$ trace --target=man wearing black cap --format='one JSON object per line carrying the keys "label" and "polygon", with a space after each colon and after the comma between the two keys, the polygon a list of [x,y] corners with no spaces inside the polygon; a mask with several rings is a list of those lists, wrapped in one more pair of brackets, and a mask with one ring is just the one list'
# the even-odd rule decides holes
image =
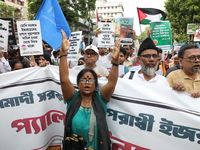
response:
{"label": "man wearing black cap", "polygon": [[169,88],[169,85],[165,77],[162,76],[157,74],[156,73],[158,67],[159,61],[159,49],[160,48],[156,47],[151,38],[146,38],[142,43],[140,46],[138,53],[138,61],[140,62],[141,68],[141,69],[135,72],[132,78],[132,80],[136,80],[145,82],[157,84],[157,85],[168,86]]}

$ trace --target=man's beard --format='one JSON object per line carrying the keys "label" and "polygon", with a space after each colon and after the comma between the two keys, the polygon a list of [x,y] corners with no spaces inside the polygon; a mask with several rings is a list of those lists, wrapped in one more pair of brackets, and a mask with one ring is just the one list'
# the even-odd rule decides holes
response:
{"label": "man's beard", "polygon": [[[200,69],[193,69],[193,67],[190,71],[192,72],[190,73],[199,73],[200,71]],[[193,66],[197,65],[200,65],[200,63],[196,64]]]}
{"label": "man's beard", "polygon": [[141,60],[140,64],[141,66],[141,70],[144,71],[142,72],[149,76],[151,76],[155,75],[155,71],[156,73],[158,66],[158,62],[155,67],[151,68],[146,67],[142,62]]}

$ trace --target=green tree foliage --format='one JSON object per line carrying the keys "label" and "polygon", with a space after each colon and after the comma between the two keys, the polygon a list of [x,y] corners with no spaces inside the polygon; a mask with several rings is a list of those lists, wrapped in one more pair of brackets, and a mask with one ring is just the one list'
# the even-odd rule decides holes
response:
{"label": "green tree foliage", "polygon": [[[91,19],[91,15],[90,12],[95,10],[95,4],[96,0],[59,0],[59,3],[64,14],[70,26],[77,27],[78,25],[78,21],[79,17],[83,19],[88,21]],[[28,0],[28,7],[29,15],[29,19],[33,19],[36,15],[41,5],[43,0]]]}
{"label": "green tree foliage", "polygon": [[14,18],[14,14],[15,8],[11,6],[9,6],[4,3],[0,2],[0,17],[7,18]]}
{"label": "green tree foliage", "polygon": [[165,3],[166,12],[168,16],[167,15],[167,20],[169,20],[171,24],[173,36],[173,39],[179,43],[186,42],[187,42],[188,35],[186,34],[187,24],[190,23],[200,23],[200,1],[198,0],[167,0]]}
{"label": "green tree foliage", "polygon": [[140,42],[141,42],[148,37],[147,32],[149,28],[150,30],[150,27],[146,27],[145,29],[146,30],[142,32],[140,36],[137,36],[137,37],[139,41]]}

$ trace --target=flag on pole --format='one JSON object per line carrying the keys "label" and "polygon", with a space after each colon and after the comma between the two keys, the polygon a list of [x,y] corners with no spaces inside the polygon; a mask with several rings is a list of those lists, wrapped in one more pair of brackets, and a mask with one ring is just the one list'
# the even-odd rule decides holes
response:
{"label": "flag on pole", "polygon": [[165,19],[167,16],[167,14],[161,10],[153,8],[137,8],[138,16],[140,24],[142,24],[146,25],[150,23],[150,22],[157,21],[165,20]]}
{"label": "flag on pole", "polygon": [[61,29],[65,31],[67,36],[69,37],[71,33],[71,31],[64,15],[57,0],[44,0],[35,18],[35,20],[40,20],[41,29],[42,35],[42,39],[46,42],[53,48],[56,50],[57,50],[60,48],[62,39],[61,33],[60,31]]}
{"label": "flag on pole", "polygon": [[97,8],[96,10],[96,24],[98,24],[99,20]]}

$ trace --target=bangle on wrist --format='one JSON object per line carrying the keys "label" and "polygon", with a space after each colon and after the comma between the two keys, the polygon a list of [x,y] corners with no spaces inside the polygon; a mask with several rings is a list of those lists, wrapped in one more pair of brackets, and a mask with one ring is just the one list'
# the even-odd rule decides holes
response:
{"label": "bangle on wrist", "polygon": [[117,66],[119,66],[119,64],[113,63],[112,64],[112,65]]}
{"label": "bangle on wrist", "polygon": [[62,56],[67,56],[67,54],[62,54],[64,55],[60,55],[59,58],[64,57]]}

